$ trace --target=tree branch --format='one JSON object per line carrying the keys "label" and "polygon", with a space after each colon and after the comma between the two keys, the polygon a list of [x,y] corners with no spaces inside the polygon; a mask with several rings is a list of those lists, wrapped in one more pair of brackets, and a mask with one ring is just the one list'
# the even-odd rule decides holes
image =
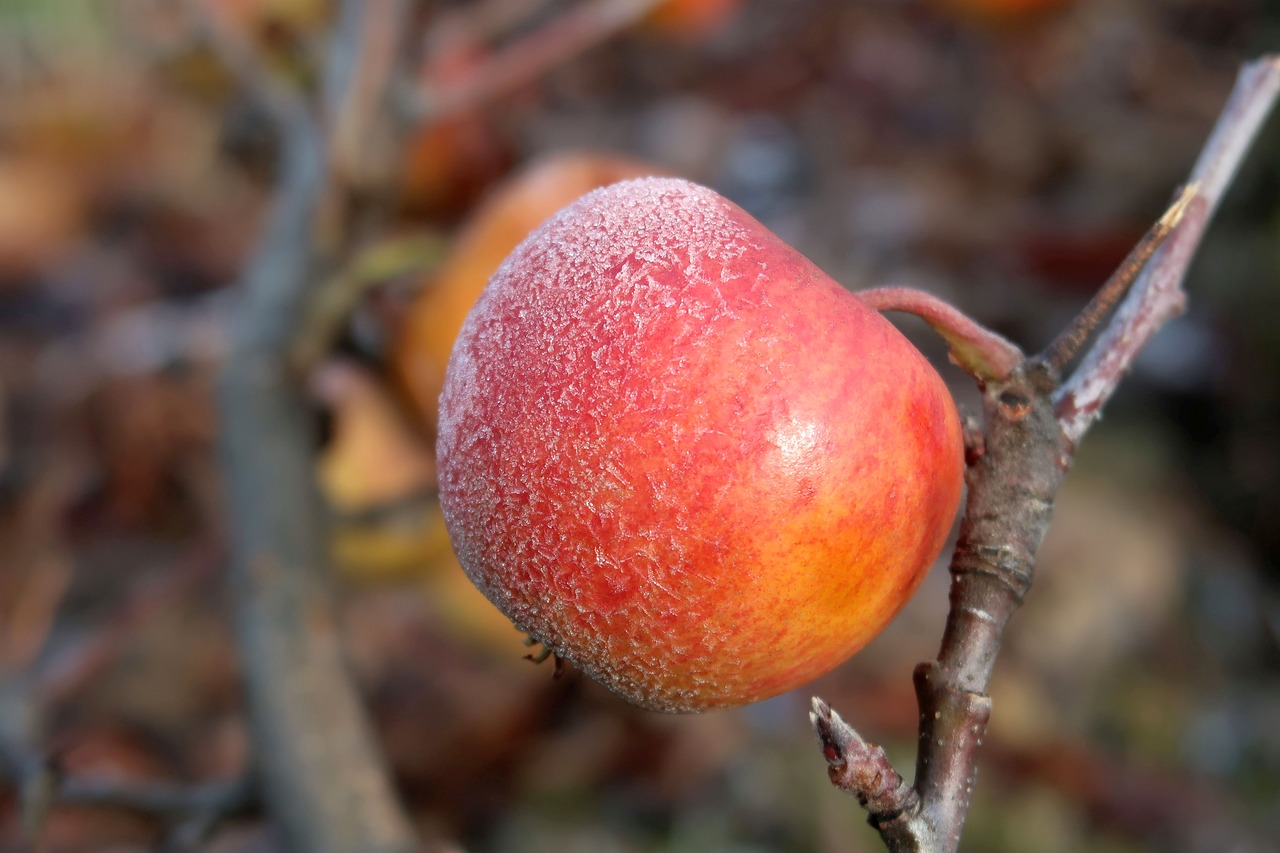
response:
{"label": "tree branch", "polygon": [[[267,804],[294,849],[310,851],[409,851],[415,847],[408,821],[402,811],[345,662],[333,616],[321,501],[313,478],[317,433],[300,376],[290,369],[290,354],[311,293],[310,284],[323,276],[330,251],[321,249],[325,199],[332,187],[329,155],[331,141],[309,109],[284,136],[279,183],[269,226],[243,277],[233,343],[220,382],[221,445],[232,524],[232,571],[237,627],[249,707],[250,731]],[[343,29],[334,35],[334,70],[325,90],[345,93],[350,85],[340,77],[354,74],[369,57],[357,50],[353,57],[346,46],[372,42],[351,29],[363,26],[358,3],[348,0],[340,17]]]}
{"label": "tree branch", "polygon": [[1181,284],[1199,240],[1247,149],[1280,92],[1280,60],[1274,57],[1247,65],[1190,179],[1200,186],[1180,222],[1133,283],[1133,289],[1068,383],[1060,384],[1055,362],[1039,358],[1022,362],[1002,381],[988,382],[983,389],[985,431],[971,447],[967,477],[968,499],[951,568],[950,609],[937,659],[919,666],[915,675],[921,719],[917,769],[911,795],[903,791],[899,776],[886,762],[882,751],[869,745],[817,698],[811,716],[836,783],[860,799],[890,850],[947,853],[957,848],[976,774],[977,756],[991,708],[986,692],[1005,627],[1031,585],[1035,556],[1049,523],[1055,499],[1077,444],[1146,340],[1184,304]]}

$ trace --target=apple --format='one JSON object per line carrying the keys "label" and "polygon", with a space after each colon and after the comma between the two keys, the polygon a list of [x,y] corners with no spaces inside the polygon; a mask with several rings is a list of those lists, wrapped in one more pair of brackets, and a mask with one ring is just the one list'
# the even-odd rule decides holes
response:
{"label": "apple", "polygon": [[677,38],[696,38],[712,34],[726,25],[739,10],[742,0],[664,0],[641,21],[647,31]]}
{"label": "apple", "polygon": [[997,24],[995,25],[1023,23],[1061,9],[1071,4],[1074,0],[935,0],[943,8],[980,23]]}
{"label": "apple", "polygon": [[738,207],[709,189],[676,179],[650,178],[619,183],[590,193],[541,225],[503,263],[466,319],[449,361],[441,400],[437,449],[443,514],[461,566],[486,597],[535,640],[635,704],[661,711],[694,711],[746,703],[782,693],[831,670],[879,632],[914,592],[947,538],[962,490],[963,454],[959,415],[939,374],[893,326]]}

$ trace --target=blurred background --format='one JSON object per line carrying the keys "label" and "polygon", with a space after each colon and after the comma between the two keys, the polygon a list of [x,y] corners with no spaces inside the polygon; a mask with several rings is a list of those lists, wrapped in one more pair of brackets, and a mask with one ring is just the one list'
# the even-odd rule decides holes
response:
{"label": "blurred background", "polygon": [[[412,35],[413,83],[403,94],[408,141],[373,158],[387,175],[369,250],[327,282],[334,307],[307,361],[325,442],[315,468],[333,517],[331,543],[344,639],[404,801],[428,845],[480,851],[874,851],[882,848],[855,801],[831,787],[805,716],[816,692],[906,769],[913,763],[916,716],[910,669],[935,654],[947,603],[943,564],[883,636],[841,668],[804,690],[740,710],[670,717],[634,710],[579,675],[524,662],[520,636],[473,590],[452,559],[433,498],[432,383],[476,288],[527,229],[590,187],[634,174],[673,173],[710,185],[744,207],[851,289],[892,282],[930,289],[1032,351],[1046,345],[1158,216],[1191,166],[1243,60],[1280,47],[1280,6],[1258,0],[669,0],[621,25],[582,27],[628,4],[553,0],[420,3]],[[226,529],[211,388],[227,345],[233,285],[261,231],[280,158],[269,121],[200,35],[199,8],[242,35],[278,80],[313,86],[334,13],[322,0],[118,0],[0,0],[0,740],[50,756],[78,779],[199,785],[238,777],[249,751],[225,579]],[[1190,313],[1162,330],[1082,448],[1059,504],[1028,603],[1015,618],[992,685],[994,714],[963,849],[979,851],[1243,851],[1280,849],[1280,125],[1273,120],[1238,179],[1193,267]],[[167,822],[139,811],[65,804],[44,817],[46,851],[148,850],[167,834]],[[282,849],[260,812],[250,807],[196,848],[223,853]],[[0,774],[0,851],[27,850],[17,792]],[[972,411],[977,395],[922,327],[903,322]]]}

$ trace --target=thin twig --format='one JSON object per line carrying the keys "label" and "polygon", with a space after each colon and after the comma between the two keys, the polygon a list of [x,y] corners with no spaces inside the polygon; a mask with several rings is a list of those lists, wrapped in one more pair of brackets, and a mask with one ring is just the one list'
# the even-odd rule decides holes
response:
{"label": "thin twig", "polygon": [[523,23],[542,11],[556,0],[476,0],[468,4],[443,10],[433,18],[427,37],[428,42],[427,51],[428,57],[439,50],[448,48],[458,43],[471,44],[499,40]]}
{"label": "thin twig", "polygon": [[1190,176],[1189,183],[1198,185],[1197,195],[1172,238],[1157,251],[1099,339],[1079,367],[1056,394],[1056,406],[1068,442],[1077,443],[1097,417],[1143,346],[1165,322],[1183,311],[1186,298],[1181,284],[1211,217],[1221,201],[1247,151],[1280,92],[1280,57],[1267,57],[1244,66],[1221,117]]}
{"label": "thin twig", "polygon": [[68,777],[59,782],[56,799],[59,804],[112,807],[141,813],[167,820],[178,820],[201,814],[217,814],[225,817],[248,808],[253,803],[255,787],[248,776],[227,781],[190,785],[166,783],[126,783],[113,779],[99,779],[80,777]]}
{"label": "thin twig", "polygon": [[913,785],[920,798],[920,807],[887,820],[873,813],[872,818],[890,850],[950,853],[958,844],[976,776],[977,756],[991,708],[986,690],[1005,626],[1022,601],[1031,581],[1034,557],[1048,525],[1053,500],[1065,474],[1066,461],[1060,453],[1059,432],[1048,397],[1053,376],[1035,363],[1018,368],[1007,381],[988,383],[983,393],[986,428],[984,448],[967,470],[968,500],[951,566],[951,605],[937,659],[916,668],[915,679],[921,722],[916,774]]}
{"label": "thin twig", "polygon": [[871,814],[891,819],[902,813],[919,808],[919,795],[890,764],[882,748],[867,742],[824,701],[815,697],[811,704],[810,719],[829,767],[828,772],[833,784],[854,794]]}
{"label": "thin twig", "polygon": [[1129,290],[1155,253],[1181,221],[1198,191],[1198,185],[1192,183],[1181,190],[1178,197],[1166,212],[1148,231],[1085,308],[1039,357],[1057,371],[1063,370],[1114,306]]}
{"label": "thin twig", "polygon": [[539,30],[498,51],[459,82],[419,96],[407,109],[418,122],[434,122],[486,104],[546,75],[549,71],[634,25],[665,0],[601,0],[597,2],[576,5]]}
{"label": "thin twig", "polygon": [[400,55],[401,26],[407,17],[407,0],[375,0],[367,4],[343,4],[337,32],[353,35],[347,39],[335,39],[331,45],[322,103],[327,136],[331,141],[331,167],[346,184],[362,184],[368,170],[370,129],[381,112],[388,89],[387,85]]}

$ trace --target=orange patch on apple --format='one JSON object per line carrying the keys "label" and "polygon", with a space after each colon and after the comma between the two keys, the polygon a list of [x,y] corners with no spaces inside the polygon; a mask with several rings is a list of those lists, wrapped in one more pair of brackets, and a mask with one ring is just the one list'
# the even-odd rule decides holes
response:
{"label": "orange patch on apple", "polygon": [[565,209],[524,241],[502,265],[466,320],[451,356],[440,404],[438,455],[442,508],[460,564],[479,589],[522,629],[632,703],[662,711],[695,711],[756,701],[797,687],[841,663],[879,632],[914,592],[944,544],[961,496],[963,457],[959,415],[938,373],[893,326],[736,206],[709,190],[677,179],[644,179],[597,190]]}

